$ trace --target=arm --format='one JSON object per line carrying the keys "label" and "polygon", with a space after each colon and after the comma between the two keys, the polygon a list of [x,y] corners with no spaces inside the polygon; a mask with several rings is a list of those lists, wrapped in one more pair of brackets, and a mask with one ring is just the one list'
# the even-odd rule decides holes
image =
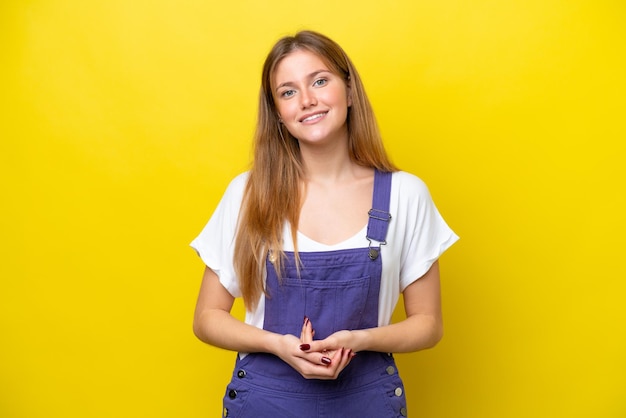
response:
{"label": "arm", "polygon": [[322,353],[304,353],[299,347],[301,343],[300,339],[292,335],[281,335],[260,329],[242,322],[230,314],[234,300],[233,296],[223,287],[215,273],[208,266],[205,270],[194,315],[193,329],[196,336],[204,342],[225,349],[242,352],[264,352],[276,355],[289,364],[306,378],[334,379],[350,360],[350,352],[338,350],[332,357],[329,365],[322,361]]}
{"label": "arm", "polygon": [[406,317],[403,321],[382,327],[351,331],[339,331],[323,340],[314,341],[310,343],[310,351],[334,350],[340,347],[346,347],[355,352],[362,351],[395,352],[411,352],[433,347],[439,342],[443,334],[440,293],[439,268],[438,262],[435,262],[427,273],[407,287],[403,292]]}
{"label": "arm", "polygon": [[193,326],[194,333],[201,341],[214,346],[234,351],[249,352],[270,352],[271,339],[275,337],[267,332],[241,322],[230,314],[235,299],[221,284],[215,272],[207,267],[205,269],[195,310]]}

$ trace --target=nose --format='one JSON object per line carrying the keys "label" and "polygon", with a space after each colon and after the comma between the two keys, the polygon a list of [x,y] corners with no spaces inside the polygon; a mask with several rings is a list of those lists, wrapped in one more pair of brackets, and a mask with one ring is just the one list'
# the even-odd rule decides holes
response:
{"label": "nose", "polygon": [[304,109],[313,106],[317,104],[317,101],[314,92],[308,89],[303,89],[300,96],[302,109]]}

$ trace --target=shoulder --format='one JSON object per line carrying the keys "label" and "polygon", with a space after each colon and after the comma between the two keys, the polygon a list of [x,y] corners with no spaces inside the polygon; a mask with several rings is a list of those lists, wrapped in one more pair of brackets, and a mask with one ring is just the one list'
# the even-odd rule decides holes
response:
{"label": "shoulder", "polygon": [[230,182],[227,188],[227,191],[236,191],[245,189],[245,185],[246,185],[249,173],[248,171],[241,173],[234,177]]}
{"label": "shoulder", "polygon": [[248,177],[248,172],[243,172],[238,175],[231,180],[228,185],[224,193],[224,198],[232,199],[237,200],[241,200],[245,189]]}
{"label": "shoulder", "polygon": [[247,181],[248,173],[245,172],[238,175],[231,180],[223,193],[217,208],[216,207],[216,212],[224,211],[229,212],[233,211],[238,212],[242,202]]}
{"label": "shoulder", "polygon": [[430,193],[426,184],[422,179],[413,174],[403,171],[398,171],[393,173],[392,178],[392,191],[399,194],[401,197],[409,199],[423,197],[429,197]]}

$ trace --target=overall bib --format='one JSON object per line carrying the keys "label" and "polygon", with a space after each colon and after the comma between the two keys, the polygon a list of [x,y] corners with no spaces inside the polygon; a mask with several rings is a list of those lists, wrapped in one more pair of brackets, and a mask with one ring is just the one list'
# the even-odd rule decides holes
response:
{"label": "overall bib", "polygon": [[[370,247],[321,252],[300,252],[301,268],[297,270],[293,252],[286,252],[283,277],[279,279],[269,257],[266,262],[267,272],[264,329],[281,334],[292,334],[299,337],[305,315],[309,317],[315,330],[315,339],[322,339],[339,330],[353,330],[377,327],[379,296],[382,268],[380,245],[384,244],[390,219],[389,204],[391,173],[375,172],[373,207],[369,212],[367,235]],[[241,360],[238,355],[232,379],[227,388],[224,400],[223,417],[248,418],[319,418],[323,417],[360,418],[405,417],[407,413],[404,387],[391,354],[365,351],[357,354],[335,380],[306,379],[279,358],[268,353],[250,353]],[[371,245],[372,239],[380,244],[377,248]]]}

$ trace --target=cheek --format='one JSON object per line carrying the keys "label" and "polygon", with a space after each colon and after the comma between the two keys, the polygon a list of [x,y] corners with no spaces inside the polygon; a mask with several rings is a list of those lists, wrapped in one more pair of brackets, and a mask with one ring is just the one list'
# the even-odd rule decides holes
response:
{"label": "cheek", "polygon": [[348,91],[344,89],[337,89],[337,90],[333,92],[333,98],[335,103],[339,105],[346,105],[347,107],[351,106],[351,99]]}
{"label": "cheek", "polygon": [[288,101],[282,100],[282,99],[278,97],[274,97],[274,107],[276,112],[282,117],[287,113],[288,113],[289,103]]}
{"label": "cheek", "polygon": [[293,115],[294,111],[294,107],[289,104],[291,103],[279,103],[281,104],[277,104],[276,109],[279,114],[284,119],[288,117],[289,115]]}

